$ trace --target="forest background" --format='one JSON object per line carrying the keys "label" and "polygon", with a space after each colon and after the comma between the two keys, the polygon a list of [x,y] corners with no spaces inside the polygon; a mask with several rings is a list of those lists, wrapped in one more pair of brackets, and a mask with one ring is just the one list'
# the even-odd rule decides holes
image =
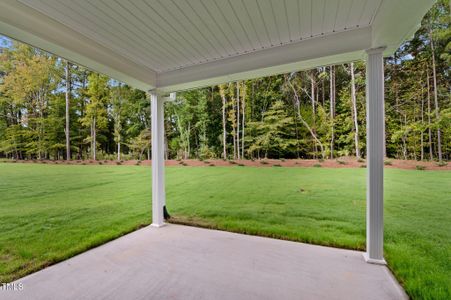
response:
{"label": "forest background", "polygon": [[[364,157],[366,152],[365,66],[362,60],[340,65],[326,66],[304,71],[230,83],[177,93],[177,100],[165,104],[165,151],[167,159],[211,159],[314,158],[321,159],[348,156]],[[146,93],[32,47],[0,37],[0,157],[16,159],[77,159],[106,160],[149,159],[151,151],[150,100]],[[451,48],[450,7],[448,0],[439,0],[426,16],[413,39],[403,44],[393,56],[385,59],[385,110],[386,124],[385,147],[386,157],[399,159],[448,161],[451,154],[451,88],[450,84]]]}

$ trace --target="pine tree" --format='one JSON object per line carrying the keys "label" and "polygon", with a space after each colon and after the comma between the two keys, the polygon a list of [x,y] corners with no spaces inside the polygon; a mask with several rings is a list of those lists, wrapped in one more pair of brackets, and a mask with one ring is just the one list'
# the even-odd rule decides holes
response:
{"label": "pine tree", "polygon": [[85,140],[91,144],[91,157],[93,160],[97,160],[98,136],[99,130],[105,129],[107,126],[107,115],[106,104],[108,100],[109,93],[108,86],[108,77],[95,73],[91,73],[88,78],[89,83],[87,93],[89,100],[86,106],[86,112],[84,117],[80,120],[83,125],[90,128],[90,134]]}

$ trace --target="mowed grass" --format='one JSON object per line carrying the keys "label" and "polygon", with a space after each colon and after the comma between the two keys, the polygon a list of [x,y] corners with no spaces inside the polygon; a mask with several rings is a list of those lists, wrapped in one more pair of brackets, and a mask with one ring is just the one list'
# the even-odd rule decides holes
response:
{"label": "mowed grass", "polygon": [[[0,282],[7,282],[69,257],[143,226],[151,223],[151,173],[149,167],[135,166],[101,166],[18,164],[2,163],[0,169]],[[285,168],[238,167],[170,167],[166,169],[167,193],[167,204],[169,211],[177,220],[225,230],[361,250],[365,249],[365,169]],[[385,179],[385,259],[410,296],[415,299],[451,299],[451,171],[414,171],[387,169]]]}

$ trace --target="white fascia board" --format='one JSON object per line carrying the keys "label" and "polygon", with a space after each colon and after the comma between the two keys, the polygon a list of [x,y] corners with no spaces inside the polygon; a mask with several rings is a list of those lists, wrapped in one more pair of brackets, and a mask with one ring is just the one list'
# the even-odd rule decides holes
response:
{"label": "white fascia board", "polygon": [[157,89],[163,92],[178,91],[214,85],[237,80],[242,80],[278,74],[308,69],[320,66],[346,62],[363,58],[364,50],[371,47],[371,31],[370,27],[366,27],[307,39],[294,44],[285,45],[208,63],[157,74]]}
{"label": "white fascia board", "polygon": [[419,28],[423,17],[437,0],[391,0],[389,1],[383,1],[372,23],[372,48],[375,48],[385,46],[384,56],[392,56],[404,41],[411,39]]}
{"label": "white fascia board", "polygon": [[84,66],[88,68],[104,74],[142,90],[147,91],[155,88],[156,84],[156,72],[149,68],[137,64],[115,53],[109,49],[86,37],[58,22],[14,0],[2,0],[0,3],[0,33],[11,38],[31,45],[64,58],[70,61]]}

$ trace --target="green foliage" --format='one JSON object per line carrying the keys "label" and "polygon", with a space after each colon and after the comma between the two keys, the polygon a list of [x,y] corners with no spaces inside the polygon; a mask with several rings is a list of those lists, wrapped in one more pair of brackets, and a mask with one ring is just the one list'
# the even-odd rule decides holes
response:
{"label": "green foliage", "polygon": [[[357,127],[354,121],[353,101],[351,95],[351,69],[348,63],[334,66],[336,98],[334,111],[331,111],[330,94],[331,84],[330,67],[319,67],[304,71],[228,83],[200,89],[178,92],[176,101],[165,103],[165,130],[166,158],[234,159],[289,158],[307,158],[332,157],[331,146],[334,136],[334,156],[356,156],[358,151],[364,158],[366,151],[365,64],[361,61],[353,62]],[[439,0],[426,15],[413,39],[403,44],[393,56],[385,59],[385,135],[386,156],[390,158],[421,160],[438,160],[440,134],[444,161],[451,156],[451,119],[450,74],[451,20],[449,3],[445,0]],[[0,49],[0,157],[20,159],[65,159],[65,61],[26,45],[15,42]],[[69,114],[70,147],[73,159],[143,159],[150,154],[150,100],[145,93],[71,63],[70,76],[71,84]],[[434,98],[437,93],[437,108]]]}
{"label": "green foliage", "polygon": [[255,136],[251,142],[247,152],[252,156],[263,154],[266,159],[270,153],[280,156],[285,152],[293,150],[297,143],[293,136],[294,119],[288,116],[282,101],[276,101],[267,112],[263,113],[263,117],[261,122],[252,122],[248,124],[251,132],[255,132]]}
{"label": "green foliage", "polygon": [[90,129],[91,133],[85,138],[85,142],[91,143],[92,158],[96,159],[97,143],[98,135],[100,131],[106,129],[108,124],[107,113],[107,101],[109,98],[108,82],[109,78],[105,76],[93,73],[88,76],[88,83],[87,95],[89,99],[86,105],[84,117],[80,118],[80,121],[82,125]]}
{"label": "green foliage", "polygon": [[151,131],[148,129],[144,129],[146,130],[141,131],[139,135],[131,139],[128,145],[135,157],[139,157],[137,158],[141,161],[146,150],[150,152],[151,144]]}

